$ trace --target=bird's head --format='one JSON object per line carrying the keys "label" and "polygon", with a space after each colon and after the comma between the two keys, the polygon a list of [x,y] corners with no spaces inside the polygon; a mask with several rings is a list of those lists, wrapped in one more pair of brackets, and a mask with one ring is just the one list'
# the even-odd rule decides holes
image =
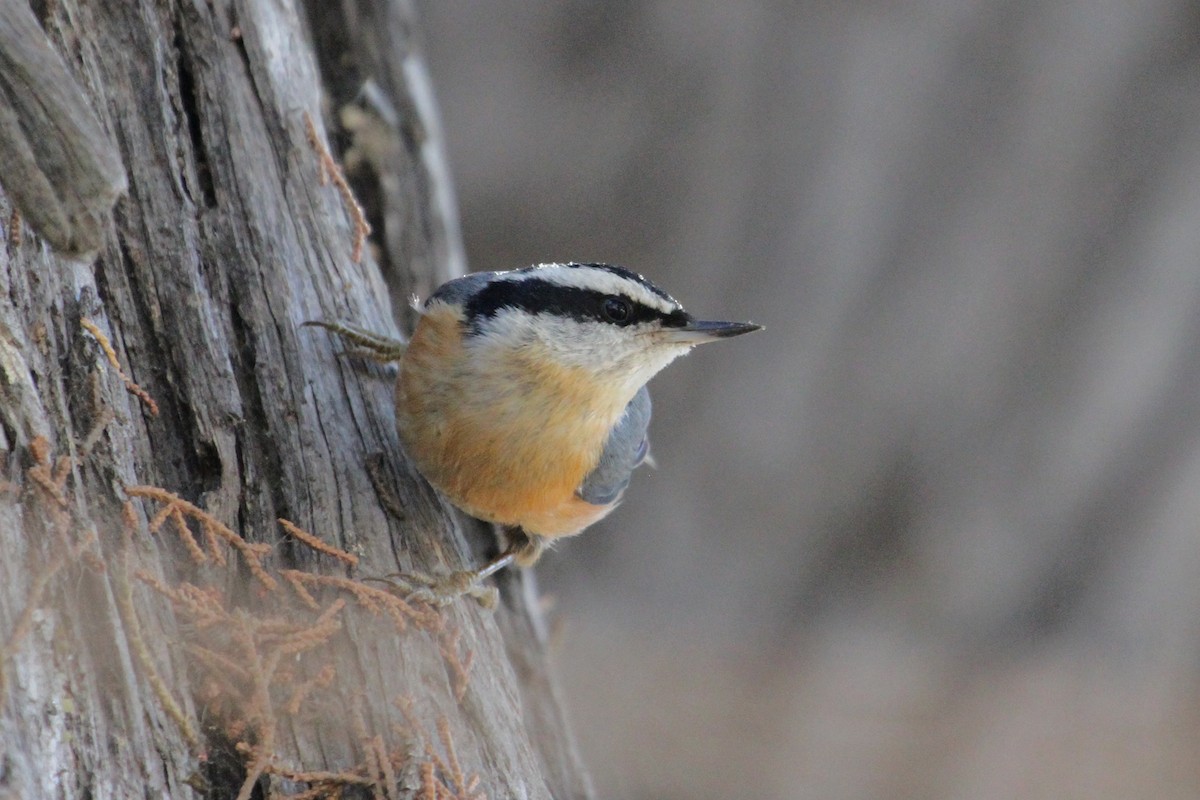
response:
{"label": "bird's head", "polygon": [[443,285],[427,302],[444,302],[462,307],[465,345],[485,356],[519,349],[563,367],[583,370],[599,382],[631,395],[666,365],[696,345],[751,332],[762,327],[751,323],[695,320],[674,298],[635,272],[610,264],[543,264],[511,271],[472,274]]}

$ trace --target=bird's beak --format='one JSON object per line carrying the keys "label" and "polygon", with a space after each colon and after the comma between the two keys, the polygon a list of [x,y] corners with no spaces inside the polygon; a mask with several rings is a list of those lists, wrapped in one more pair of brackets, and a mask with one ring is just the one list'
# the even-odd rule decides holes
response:
{"label": "bird's beak", "polygon": [[674,344],[695,345],[741,335],[762,329],[760,325],[744,322],[702,321],[692,320],[682,327],[664,329],[666,340]]}

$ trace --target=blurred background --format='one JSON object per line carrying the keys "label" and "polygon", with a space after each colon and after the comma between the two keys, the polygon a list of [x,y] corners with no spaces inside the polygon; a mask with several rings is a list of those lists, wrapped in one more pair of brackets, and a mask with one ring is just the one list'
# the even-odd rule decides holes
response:
{"label": "blurred background", "polygon": [[541,561],[538,579],[557,602],[559,669],[583,751],[602,798],[1195,798],[1200,792],[1200,9],[1183,0],[799,2],[501,0],[482,4],[417,2],[449,146],[471,270],[501,269],[554,260],[610,261],[644,272],[701,317],[759,321],[766,332],[701,349],[654,379],[653,451],[659,468],[638,473],[618,513]]}

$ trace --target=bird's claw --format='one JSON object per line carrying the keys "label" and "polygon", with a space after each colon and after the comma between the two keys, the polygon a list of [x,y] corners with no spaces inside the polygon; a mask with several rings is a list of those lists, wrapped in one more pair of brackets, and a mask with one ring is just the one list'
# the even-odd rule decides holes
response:
{"label": "bird's claw", "polygon": [[486,609],[494,609],[498,603],[499,591],[493,586],[485,586],[482,582],[483,577],[478,570],[458,570],[439,576],[416,571],[395,574],[373,580],[387,583],[409,599],[435,606],[443,607],[464,596],[470,597]]}

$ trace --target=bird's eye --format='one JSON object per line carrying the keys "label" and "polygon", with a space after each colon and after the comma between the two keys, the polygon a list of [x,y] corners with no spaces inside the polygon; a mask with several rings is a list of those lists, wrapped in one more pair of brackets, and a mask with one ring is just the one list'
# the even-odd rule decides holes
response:
{"label": "bird's eye", "polygon": [[622,324],[628,322],[632,315],[632,309],[629,301],[623,298],[615,296],[610,296],[605,299],[602,306],[602,311],[606,320],[618,324]]}

